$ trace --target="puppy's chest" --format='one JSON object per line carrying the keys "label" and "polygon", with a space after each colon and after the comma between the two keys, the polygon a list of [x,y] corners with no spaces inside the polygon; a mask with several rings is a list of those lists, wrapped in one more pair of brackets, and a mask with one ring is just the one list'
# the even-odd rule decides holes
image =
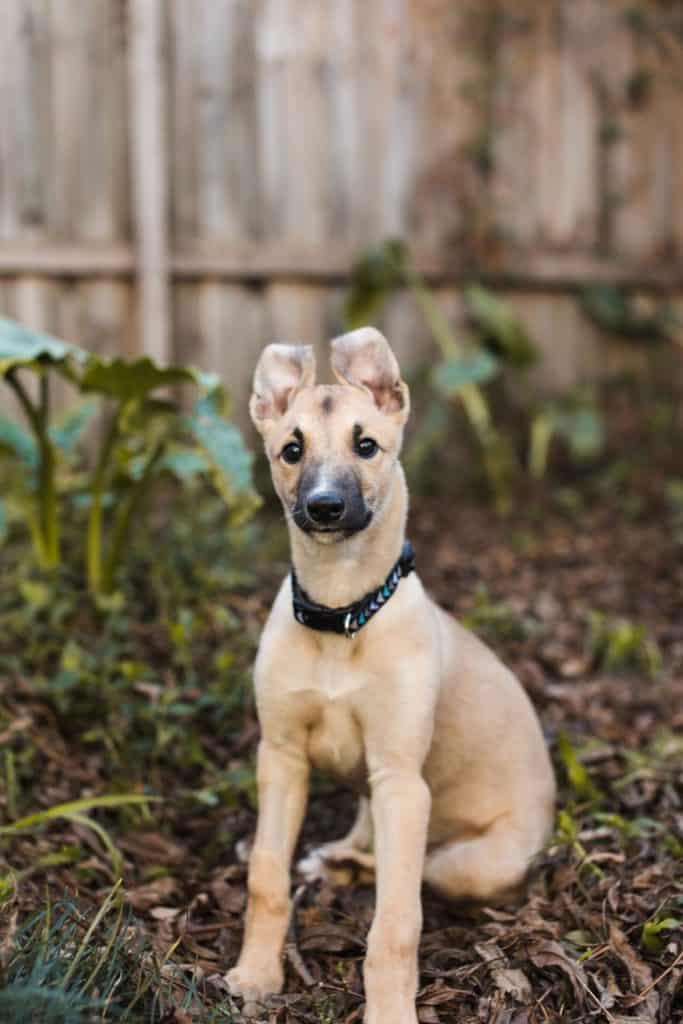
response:
{"label": "puppy's chest", "polygon": [[308,756],[314,766],[324,771],[351,781],[362,781],[366,774],[362,732],[349,701],[342,698],[321,698],[315,716],[311,722],[308,733]]}

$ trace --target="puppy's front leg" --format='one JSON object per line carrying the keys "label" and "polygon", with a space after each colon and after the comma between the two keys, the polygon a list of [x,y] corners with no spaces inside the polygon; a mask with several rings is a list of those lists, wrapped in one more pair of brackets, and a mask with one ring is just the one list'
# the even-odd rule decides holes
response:
{"label": "puppy's front leg", "polygon": [[281,990],[284,978],[281,960],[281,952],[290,917],[290,865],[306,804],[309,768],[306,754],[297,747],[275,745],[264,738],[259,745],[257,775],[259,798],[259,813],[256,835],[249,863],[248,884],[248,902],[242,951],[237,965],[226,976],[231,992],[248,1000],[260,1000]]}
{"label": "puppy's front leg", "polygon": [[366,995],[366,1024],[417,1024],[415,1001],[418,981],[417,952],[422,923],[420,892],[431,799],[429,790],[417,767],[414,771],[388,766],[371,773],[372,796],[371,801],[375,833],[377,887],[375,916],[370,930],[364,972]]}

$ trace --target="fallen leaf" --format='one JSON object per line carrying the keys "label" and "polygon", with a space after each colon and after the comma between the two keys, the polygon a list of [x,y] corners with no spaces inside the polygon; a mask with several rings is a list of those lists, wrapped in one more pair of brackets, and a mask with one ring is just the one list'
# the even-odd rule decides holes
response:
{"label": "fallen leaf", "polygon": [[164,876],[151,882],[126,891],[125,895],[128,902],[137,910],[147,910],[155,906],[159,906],[178,890],[178,882],[170,876]]}
{"label": "fallen leaf", "polygon": [[517,1002],[526,1002],[531,998],[532,990],[529,980],[522,970],[517,968],[510,968],[506,957],[498,945],[493,943],[487,944],[475,944],[475,950],[487,965],[494,983],[500,992],[505,995],[511,995]]}
{"label": "fallen leaf", "polygon": [[537,967],[541,969],[552,967],[559,969],[568,977],[571,983],[578,1003],[583,1006],[587,983],[584,971],[580,964],[570,958],[560,944],[555,941],[548,941],[533,948],[530,952],[530,961]]}
{"label": "fallen leaf", "polygon": [[351,930],[338,925],[324,923],[308,927],[298,939],[298,945],[301,951],[319,950],[326,952],[345,952],[364,947],[365,943],[361,937],[355,934]]}

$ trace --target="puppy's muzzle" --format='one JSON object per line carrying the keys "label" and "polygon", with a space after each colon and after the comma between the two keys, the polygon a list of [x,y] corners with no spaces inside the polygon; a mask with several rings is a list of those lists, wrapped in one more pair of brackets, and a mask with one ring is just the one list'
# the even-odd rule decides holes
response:
{"label": "puppy's muzzle", "polygon": [[318,466],[312,466],[303,473],[299,484],[296,507],[292,516],[299,528],[308,533],[334,533],[340,536],[348,536],[365,528],[372,518],[372,512],[367,508],[358,479],[351,471],[343,471],[332,474]]}

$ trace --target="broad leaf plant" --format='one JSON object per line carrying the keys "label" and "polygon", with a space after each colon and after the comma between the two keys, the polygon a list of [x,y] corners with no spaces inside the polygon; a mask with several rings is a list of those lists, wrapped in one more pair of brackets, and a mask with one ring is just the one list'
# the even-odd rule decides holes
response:
{"label": "broad leaf plant", "polygon": [[[189,366],[159,366],[147,357],[138,359],[104,358],[46,334],[32,331],[13,321],[0,318],[0,379],[12,390],[23,413],[25,424],[0,414],[0,456],[12,456],[18,472],[14,517],[24,519],[30,530],[37,563],[47,573],[61,566],[60,523],[68,497],[87,507],[86,562],[88,589],[101,602],[113,593],[132,528],[144,513],[145,499],[154,481],[166,473],[185,483],[199,477],[207,477],[229,505],[234,520],[248,517],[258,503],[251,475],[252,458],[237,427],[227,418],[227,399],[217,377]],[[64,378],[80,392],[80,400],[57,419],[51,417],[50,386],[55,374]],[[184,412],[173,393],[180,385],[191,386],[196,394],[191,412]],[[94,457],[92,468],[79,472],[79,448],[85,439]],[[7,533],[13,510],[0,500],[0,543]]]}

